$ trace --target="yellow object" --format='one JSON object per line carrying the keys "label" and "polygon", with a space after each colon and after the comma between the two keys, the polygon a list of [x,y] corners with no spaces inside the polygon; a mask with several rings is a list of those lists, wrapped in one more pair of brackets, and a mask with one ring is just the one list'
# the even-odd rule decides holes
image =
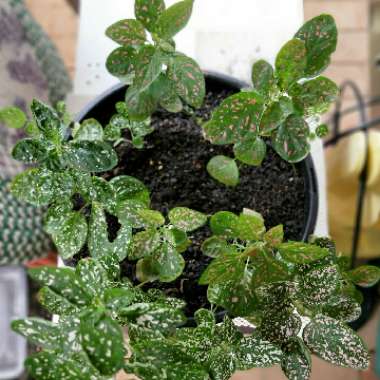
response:
{"label": "yellow object", "polygon": [[[339,250],[348,254],[351,252],[353,233],[357,204],[357,193],[360,174],[365,164],[366,152],[365,136],[361,131],[341,140],[337,145],[327,149],[326,154],[328,185],[328,199],[329,225],[331,236],[335,241]],[[358,256],[364,258],[380,257],[380,132],[372,130],[369,134],[368,170],[367,189],[363,208],[362,231],[358,252]]]}

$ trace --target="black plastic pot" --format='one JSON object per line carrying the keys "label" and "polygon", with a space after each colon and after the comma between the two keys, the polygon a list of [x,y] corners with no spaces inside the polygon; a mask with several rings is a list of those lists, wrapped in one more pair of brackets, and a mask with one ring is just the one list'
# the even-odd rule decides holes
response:
{"label": "black plastic pot", "polygon": [[[317,179],[314,164],[310,155],[298,165],[305,178],[305,197],[306,203],[304,219],[304,228],[302,238],[305,242],[314,231],[316,225],[318,210],[318,192]],[[84,109],[77,117],[77,121],[82,121],[89,118],[94,118],[99,121],[102,125],[106,125],[115,111],[115,104],[119,101],[123,101],[125,97],[126,85],[119,84],[102,94],[89,104]],[[211,90],[214,92],[219,92],[226,90],[239,92],[242,87],[247,87],[246,83],[235,79],[225,75],[207,72],[205,73],[207,90]]]}

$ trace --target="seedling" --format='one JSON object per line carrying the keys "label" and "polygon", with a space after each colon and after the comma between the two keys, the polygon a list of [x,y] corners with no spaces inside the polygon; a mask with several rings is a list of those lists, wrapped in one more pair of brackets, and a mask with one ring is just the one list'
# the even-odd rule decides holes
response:
{"label": "seedling", "polygon": [[[212,177],[228,186],[236,186],[239,181],[239,168],[237,163],[257,166],[261,164],[266,155],[268,140],[273,149],[285,160],[293,164],[302,160],[310,153],[309,140],[313,134],[309,125],[315,123],[315,119],[329,109],[330,104],[336,100],[339,92],[338,87],[329,79],[320,75],[329,64],[331,54],[335,51],[337,43],[337,31],[334,19],[328,15],[321,15],[305,23],[290,41],[283,46],[276,57],[274,68],[264,60],[257,61],[252,68],[252,87],[229,97],[214,111],[211,120],[203,125],[205,137],[215,145],[233,145],[235,159],[223,156],[218,156],[211,159],[207,169]],[[323,137],[327,134],[326,125],[316,127],[317,137]]]}

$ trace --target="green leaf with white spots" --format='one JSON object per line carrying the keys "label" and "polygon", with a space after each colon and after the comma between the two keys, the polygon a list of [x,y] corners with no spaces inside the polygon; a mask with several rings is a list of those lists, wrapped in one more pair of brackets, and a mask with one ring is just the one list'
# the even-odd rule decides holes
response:
{"label": "green leaf with white spots", "polygon": [[281,224],[279,225],[274,227],[269,230],[265,233],[263,238],[266,243],[271,247],[276,248],[283,242],[284,236],[284,232],[283,225]]}
{"label": "green leaf with white spots", "polygon": [[102,374],[108,376],[112,376],[123,367],[125,354],[123,333],[118,323],[105,315],[99,316],[95,314],[84,316],[81,320],[80,329],[82,340],[82,346],[87,354],[89,359],[95,368]]}
{"label": "green leaf with white spots", "polygon": [[138,326],[159,331],[167,331],[184,323],[186,319],[181,310],[159,303],[136,303],[119,311],[121,317]]}
{"label": "green leaf with white spots", "polygon": [[265,141],[261,138],[257,136],[251,136],[235,144],[233,149],[235,157],[240,161],[248,165],[260,166],[266,155],[267,147]]}
{"label": "green leaf with white spots", "polygon": [[123,223],[120,228],[114,241],[110,242],[108,235],[108,228],[105,214],[103,208],[98,203],[93,203],[92,208],[89,225],[89,229],[88,246],[91,256],[95,258],[105,257],[106,256],[117,257],[119,261],[122,261],[128,254],[132,240],[132,226],[128,223]]}
{"label": "green leaf with white spots", "polygon": [[58,338],[60,333],[57,325],[51,322],[42,319],[36,318],[29,318],[31,319],[20,320],[16,320],[12,322],[12,330],[25,337],[32,343],[40,347],[47,349],[55,349],[59,348],[59,343]]}
{"label": "green leaf with white spots", "polygon": [[156,228],[160,227],[165,224],[165,217],[158,211],[154,210],[144,209],[145,210],[140,210],[138,214],[141,219],[142,222],[146,228],[150,228],[151,227]]}
{"label": "green leaf with white spots", "polygon": [[111,287],[111,283],[108,278],[108,275],[106,271],[99,262],[91,258],[87,258],[80,261],[76,267],[76,275],[78,280],[82,287],[92,298],[101,297],[107,288]]}
{"label": "green leaf with white spots", "polygon": [[239,170],[235,160],[228,157],[221,155],[219,155],[214,157],[208,162],[207,166],[207,170],[211,177],[215,178],[219,182],[224,184],[227,186],[235,187],[239,182]]}
{"label": "green leaf with white spots", "polygon": [[46,139],[56,145],[60,144],[64,136],[64,127],[57,112],[53,109],[47,105],[35,99],[31,103],[31,110],[35,121],[39,130]]}
{"label": "green leaf with white spots", "polygon": [[228,311],[230,315],[242,317],[247,316],[254,312],[257,305],[257,301],[252,284],[252,273],[248,270],[244,270],[240,278],[239,278],[234,281],[219,282],[210,284],[207,291],[207,297],[210,303],[219,306]]}
{"label": "green leaf with white spots", "polygon": [[92,118],[93,119],[88,119],[83,121],[80,126],[75,132],[73,138],[74,136],[74,140],[81,141],[96,141],[103,140],[104,134],[103,128],[101,124],[96,120]]}
{"label": "green leaf with white spots", "polygon": [[337,289],[337,287],[341,278],[338,267],[335,264],[330,266],[325,266],[317,267],[309,271],[303,276],[301,277],[300,286],[300,290],[305,303],[310,306],[317,305],[322,305],[330,300],[330,299]]}
{"label": "green leaf with white spots", "polygon": [[294,112],[294,108],[292,100],[288,97],[282,96],[276,101],[272,103],[268,106],[263,114],[260,124],[260,135],[265,136],[271,136],[272,134],[288,117],[290,115]]}
{"label": "green leaf with white spots", "polygon": [[137,20],[141,22],[148,31],[154,32],[155,26],[159,17],[165,9],[165,2],[162,0],[135,0],[135,15]]}
{"label": "green leaf with white spots", "polygon": [[362,312],[361,306],[359,302],[352,298],[348,297],[344,295],[332,295],[323,306],[322,310],[323,314],[325,314],[335,319],[340,320],[347,323],[353,322],[359,318]]}
{"label": "green leaf with white spots", "polygon": [[142,201],[127,199],[116,204],[115,215],[117,215],[121,224],[131,225],[134,228],[143,228],[145,225],[144,218],[140,216],[140,212],[147,209],[146,204]]}
{"label": "green leaf with white spots", "polygon": [[48,149],[46,144],[42,140],[36,139],[31,139],[27,138],[17,142],[12,151],[12,157],[17,160],[28,164],[37,163],[43,161],[47,158],[48,153]]}
{"label": "green leaf with white spots", "polygon": [[148,188],[139,180],[133,177],[129,176],[119,176],[112,179],[110,183],[116,195],[116,203],[120,203],[125,200],[135,200],[144,202],[148,208],[150,204],[150,196]]}
{"label": "green leaf with white spots", "polygon": [[219,235],[223,236],[227,238],[232,238],[236,236],[238,230],[239,222],[239,217],[235,214],[231,212],[227,211],[219,211],[213,215],[210,219],[210,226],[212,231],[215,235]]}
{"label": "green leaf with white spots", "polygon": [[366,370],[369,366],[369,354],[367,348],[360,337],[351,329],[343,323],[326,316],[319,315],[309,323],[305,328],[303,332],[303,340],[312,353],[333,364],[338,366],[347,367],[359,370]]}
{"label": "green leaf with white spots", "polygon": [[136,61],[136,56],[137,52],[133,47],[129,46],[121,46],[111,52],[107,59],[106,63],[106,67],[109,73],[114,76],[121,79],[125,84],[132,84],[135,73]]}
{"label": "green leaf with white spots", "polygon": [[62,215],[59,226],[57,225],[54,231],[51,231],[51,236],[54,243],[57,248],[60,255],[65,259],[70,258],[80,251],[87,239],[88,229],[86,218],[79,212],[73,211]]}
{"label": "green leaf with white spots", "polygon": [[165,10],[161,14],[158,18],[155,27],[155,31],[161,38],[165,40],[169,40],[183,29],[187,24],[191,16],[193,5],[193,0],[184,0],[176,3]]}
{"label": "green leaf with white spots", "polygon": [[290,91],[294,104],[297,109],[301,110],[303,114],[308,116],[321,114],[327,112],[332,104],[336,101],[339,95],[339,87],[331,80],[323,76],[293,86]]}
{"label": "green leaf with white spots", "polygon": [[238,281],[244,274],[246,266],[247,257],[244,254],[228,253],[217,257],[217,258],[212,261],[202,274],[199,280],[199,285],[215,284],[219,284],[228,281]]}
{"label": "green leaf with white spots", "polygon": [[283,258],[287,261],[297,264],[308,264],[323,258],[329,255],[328,249],[324,248],[311,244],[300,242],[289,242],[280,244],[277,248]]}
{"label": "green leaf with white spots", "polygon": [[177,207],[170,211],[168,216],[171,223],[177,228],[184,231],[188,232],[193,231],[203,226],[207,221],[207,216],[200,212],[184,207]]}
{"label": "green leaf with white spots", "polygon": [[261,215],[255,212],[244,212],[239,215],[238,222],[236,228],[237,236],[242,240],[249,241],[253,241],[260,240],[265,232],[265,228],[264,221]]}
{"label": "green leaf with white spots", "polygon": [[49,287],[43,287],[38,294],[38,299],[42,306],[48,310],[51,314],[64,315],[72,315],[77,314],[79,310],[77,306],[76,306],[64,297],[55,292]]}
{"label": "green leaf with white spots", "polygon": [[307,66],[307,54],[305,42],[301,40],[297,39],[292,39],[285,44],[281,49],[278,54],[276,58],[275,66],[276,70],[276,74],[280,82],[281,87],[285,89],[289,88],[292,84],[296,82],[303,77]]}
{"label": "green leaf with white spots", "polygon": [[54,189],[53,185],[54,177],[54,173],[49,170],[42,168],[32,168],[34,169],[29,169],[15,176],[11,184],[11,191],[15,197],[21,200],[32,204],[36,206],[48,205],[52,200],[54,196]]}
{"label": "green leaf with white spots", "polygon": [[275,84],[274,71],[273,67],[265,60],[260,60],[255,62],[252,68],[252,81],[254,89],[264,96],[268,96],[274,84]]}
{"label": "green leaf with white spots", "polygon": [[27,121],[27,118],[24,112],[20,109],[16,107],[10,106],[12,107],[8,107],[2,108],[0,110],[0,123],[5,125],[6,127],[15,129],[19,129],[24,127]]}
{"label": "green leaf with white spots", "polygon": [[281,363],[282,370],[289,380],[309,379],[311,372],[311,365],[312,365],[310,352],[301,339],[297,337],[298,338],[291,338],[286,344],[283,349],[284,354],[283,355]]}
{"label": "green leaf with white spots", "polygon": [[368,265],[364,265],[350,271],[347,274],[350,280],[356,284],[362,287],[371,287],[375,285],[380,279],[380,268],[374,266]]}
{"label": "green leaf with white spots", "polygon": [[136,233],[133,237],[131,250],[128,256],[129,260],[135,260],[143,258],[149,256],[160,246],[161,240],[160,233],[155,229],[149,229]]}
{"label": "green leaf with white spots", "polygon": [[213,236],[209,238],[208,238],[203,242],[201,247],[202,253],[209,257],[215,258],[222,254],[224,254],[228,252],[228,245],[226,240],[221,237],[217,236]]}
{"label": "green leaf with white spots", "polygon": [[136,265],[136,277],[141,283],[148,282],[152,282],[157,280],[158,278],[158,274],[154,264],[155,264],[154,260],[153,260],[152,256],[148,256],[139,260]]}
{"label": "green leaf with white spots", "polygon": [[307,66],[305,72],[308,77],[313,77],[319,74],[329,65],[331,54],[336,50],[337,42],[337,28],[333,17],[325,13],[310,20],[303,25],[296,34],[295,37],[305,41],[307,56]]}
{"label": "green leaf with white spots", "polygon": [[233,95],[224,100],[219,107],[214,110],[211,120],[202,126],[206,139],[215,144],[220,145],[237,143],[248,134],[251,135],[256,135],[259,130],[260,121],[263,110],[263,100],[262,96],[254,92],[242,92]]}
{"label": "green leaf with white spots", "polygon": [[144,27],[140,21],[132,19],[125,19],[117,22],[107,28],[105,35],[120,45],[125,46],[139,46],[144,44],[146,40],[146,33]]}
{"label": "green leaf with white spots", "polygon": [[117,155],[111,145],[106,142],[100,141],[71,141],[66,148],[65,158],[69,166],[75,169],[86,172],[104,172],[110,170],[116,166],[118,161]]}
{"label": "green leaf with white spots", "polygon": [[92,186],[91,190],[93,194],[92,199],[93,202],[96,202],[101,204],[107,209],[113,210],[115,203],[115,198],[112,185],[107,181],[101,177],[95,176],[91,177]]}
{"label": "green leaf with white spots", "polygon": [[177,252],[176,248],[167,243],[163,243],[160,248],[155,251],[153,255],[153,265],[156,271],[161,282],[172,282],[181,275],[184,269],[185,265],[185,261],[181,254]]}
{"label": "green leaf with white spots", "polygon": [[209,367],[210,367],[209,371],[211,375],[212,379],[219,380],[227,380],[231,378],[236,369],[235,362],[235,353],[232,347],[226,346],[222,346],[220,347],[216,347],[211,351],[209,361]]}
{"label": "green leaf with white spots", "polygon": [[168,77],[174,84],[175,90],[182,100],[191,106],[198,108],[202,105],[205,95],[205,81],[203,73],[198,64],[191,58],[179,53],[175,53],[171,59],[168,70]]}
{"label": "green leaf with white spots", "polygon": [[263,320],[258,330],[264,339],[268,340],[273,343],[281,345],[287,342],[291,338],[297,336],[300,331],[302,326],[302,322],[299,316],[291,312],[284,310],[266,316]]}
{"label": "green leaf with white spots", "polygon": [[237,346],[236,353],[236,368],[239,370],[248,370],[252,368],[262,368],[269,367],[281,363],[282,353],[280,348],[270,342],[265,340],[255,333],[253,335],[245,337],[241,340]]}
{"label": "green leaf with white spots", "polygon": [[285,122],[281,124],[275,132],[272,139],[273,147],[282,159],[291,163],[296,163],[301,161],[310,153],[310,145],[308,141],[310,131],[308,125],[303,118],[295,115],[292,115],[287,118]]}
{"label": "green leaf with white spots", "polygon": [[43,267],[39,268],[29,269],[28,273],[31,278],[43,286],[47,286],[56,293],[67,299],[70,302],[78,306],[85,306],[91,301],[91,297],[85,292],[77,278],[73,269],[69,268],[62,268]]}
{"label": "green leaf with white spots", "polygon": [[176,249],[178,253],[180,253],[184,252],[188,248],[191,243],[185,231],[169,226],[169,227],[164,229],[162,236],[163,240],[165,241]]}

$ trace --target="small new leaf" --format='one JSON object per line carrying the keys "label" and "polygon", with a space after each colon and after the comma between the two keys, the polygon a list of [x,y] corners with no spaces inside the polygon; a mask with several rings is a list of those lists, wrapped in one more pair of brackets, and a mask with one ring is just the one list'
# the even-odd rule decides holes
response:
{"label": "small new leaf", "polygon": [[224,184],[227,186],[235,187],[239,182],[239,170],[235,160],[228,157],[221,155],[219,155],[214,157],[208,162],[207,166],[207,170],[211,177],[215,178],[219,182]]}
{"label": "small new leaf", "polygon": [[17,129],[23,128],[27,122],[27,118],[24,112],[18,108],[11,106],[13,107],[8,107],[0,109],[0,123],[1,123],[10,128]]}

